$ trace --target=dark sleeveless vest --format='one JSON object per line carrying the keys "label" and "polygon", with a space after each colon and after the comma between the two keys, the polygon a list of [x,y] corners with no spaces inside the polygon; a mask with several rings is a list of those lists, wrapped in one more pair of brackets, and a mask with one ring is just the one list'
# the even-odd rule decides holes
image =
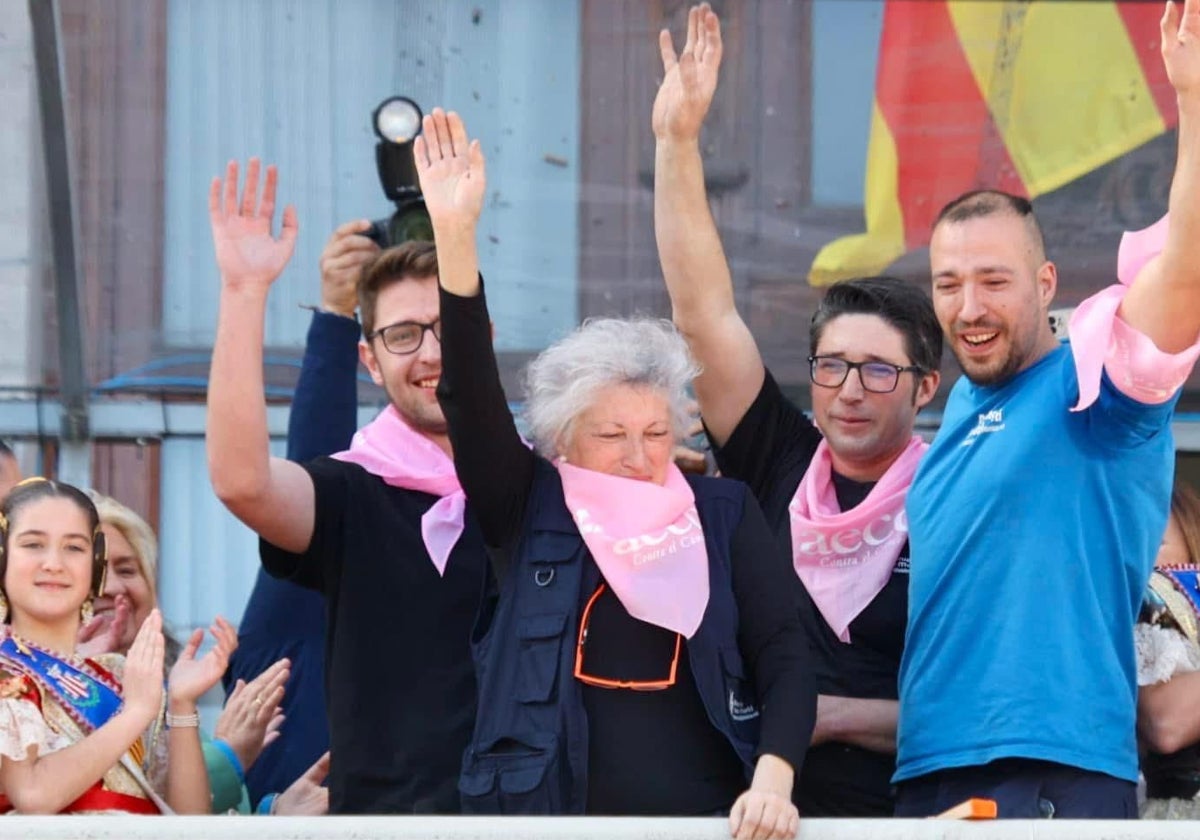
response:
{"label": "dark sleeveless vest", "polygon": [[[522,536],[511,559],[506,579],[500,582],[500,598],[487,632],[472,646],[480,693],[474,734],[465,753],[459,786],[465,813],[508,814],[582,814],[586,811],[588,728],[580,684],[574,678],[575,643],[582,606],[602,578],[566,506],[561,481],[553,464],[537,458]],[[688,476],[705,536],[709,561],[710,597],[701,625],[686,647],[694,679],[710,721],[728,740],[751,775],[758,738],[758,707],[737,644],[738,612],[732,589],[730,545],[742,515],[746,487],[733,481]]]}

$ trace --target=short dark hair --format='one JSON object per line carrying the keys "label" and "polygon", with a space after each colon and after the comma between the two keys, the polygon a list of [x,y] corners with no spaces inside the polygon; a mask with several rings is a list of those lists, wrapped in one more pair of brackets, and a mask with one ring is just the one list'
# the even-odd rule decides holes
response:
{"label": "short dark hair", "polygon": [[5,457],[16,458],[14,451],[8,443],[2,439],[0,439],[0,458]]}
{"label": "short dark hair", "polygon": [[73,485],[40,477],[32,477],[19,482],[0,502],[0,591],[3,586],[9,555],[9,542],[14,526],[15,519],[21,508],[45,498],[65,498],[73,503],[85,514],[93,543],[91,596],[101,595],[106,567],[106,545],[97,508],[88,495]]}
{"label": "short dark hair", "polygon": [[997,215],[1009,215],[1017,217],[1024,223],[1032,241],[1042,256],[1045,252],[1045,244],[1043,232],[1034,212],[1033,204],[1026,198],[995,189],[982,189],[967,192],[950,201],[939,212],[931,228],[935,229],[944,222],[951,223],[959,223],[978,218],[984,218]]}
{"label": "short dark hair", "polygon": [[368,336],[375,330],[376,302],[381,289],[407,278],[437,277],[438,267],[435,244],[431,242],[412,240],[384,250],[364,266],[357,287],[357,293],[360,316],[364,336]]}
{"label": "short dark hair", "polygon": [[825,327],[835,318],[849,314],[865,314],[879,317],[902,334],[906,351],[912,364],[927,372],[939,370],[943,349],[943,333],[929,298],[922,290],[897,278],[885,276],[875,276],[842,281],[831,285],[813,314],[810,329],[810,353],[815,355]]}

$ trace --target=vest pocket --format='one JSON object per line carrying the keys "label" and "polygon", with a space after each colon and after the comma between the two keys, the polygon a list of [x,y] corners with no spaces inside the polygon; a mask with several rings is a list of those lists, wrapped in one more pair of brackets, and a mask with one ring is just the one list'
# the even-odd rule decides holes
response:
{"label": "vest pocket", "polygon": [[553,699],[557,683],[562,642],[567,615],[560,613],[547,615],[525,617],[518,622],[517,633],[520,645],[516,686],[516,699],[523,703],[544,703]]}
{"label": "vest pocket", "polygon": [[486,743],[483,750],[469,750],[465,767],[458,784],[464,813],[489,814],[562,814],[560,780],[559,753],[555,736],[544,733],[532,733],[521,740],[505,737]]}

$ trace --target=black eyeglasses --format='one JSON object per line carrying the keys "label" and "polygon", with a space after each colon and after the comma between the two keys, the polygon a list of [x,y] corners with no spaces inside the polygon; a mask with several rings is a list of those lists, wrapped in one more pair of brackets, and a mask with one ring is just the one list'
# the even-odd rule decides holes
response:
{"label": "black eyeglasses", "polygon": [[430,323],[410,322],[400,322],[380,328],[367,335],[367,340],[371,342],[377,335],[381,338],[386,349],[390,352],[397,355],[405,355],[413,353],[419,349],[423,341],[425,332],[429,331],[440,343],[441,337],[441,328],[440,319]]}
{"label": "black eyeglasses", "polygon": [[828,356],[809,356],[808,360],[810,364],[810,377],[812,382],[820,387],[835,388],[842,386],[852,369],[858,371],[860,381],[864,390],[873,393],[890,393],[896,389],[901,373],[910,372],[921,374],[925,371],[919,366],[901,366],[879,361],[851,362],[838,357]]}

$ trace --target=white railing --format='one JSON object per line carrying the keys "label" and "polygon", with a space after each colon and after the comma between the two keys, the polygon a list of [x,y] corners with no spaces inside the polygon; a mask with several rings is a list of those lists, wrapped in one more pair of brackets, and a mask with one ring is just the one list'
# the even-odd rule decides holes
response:
{"label": "white railing", "polygon": [[[0,817],[0,838],[39,840],[78,838],[85,840],[163,840],[359,840],[383,838],[394,840],[550,840],[554,838],[589,840],[729,840],[728,823],[722,819],[467,817],[326,817],[322,818],[89,816],[29,817]],[[798,840],[1044,840],[1194,840],[1200,836],[1200,822],[1077,821],[1043,821],[845,820],[803,819]]]}

